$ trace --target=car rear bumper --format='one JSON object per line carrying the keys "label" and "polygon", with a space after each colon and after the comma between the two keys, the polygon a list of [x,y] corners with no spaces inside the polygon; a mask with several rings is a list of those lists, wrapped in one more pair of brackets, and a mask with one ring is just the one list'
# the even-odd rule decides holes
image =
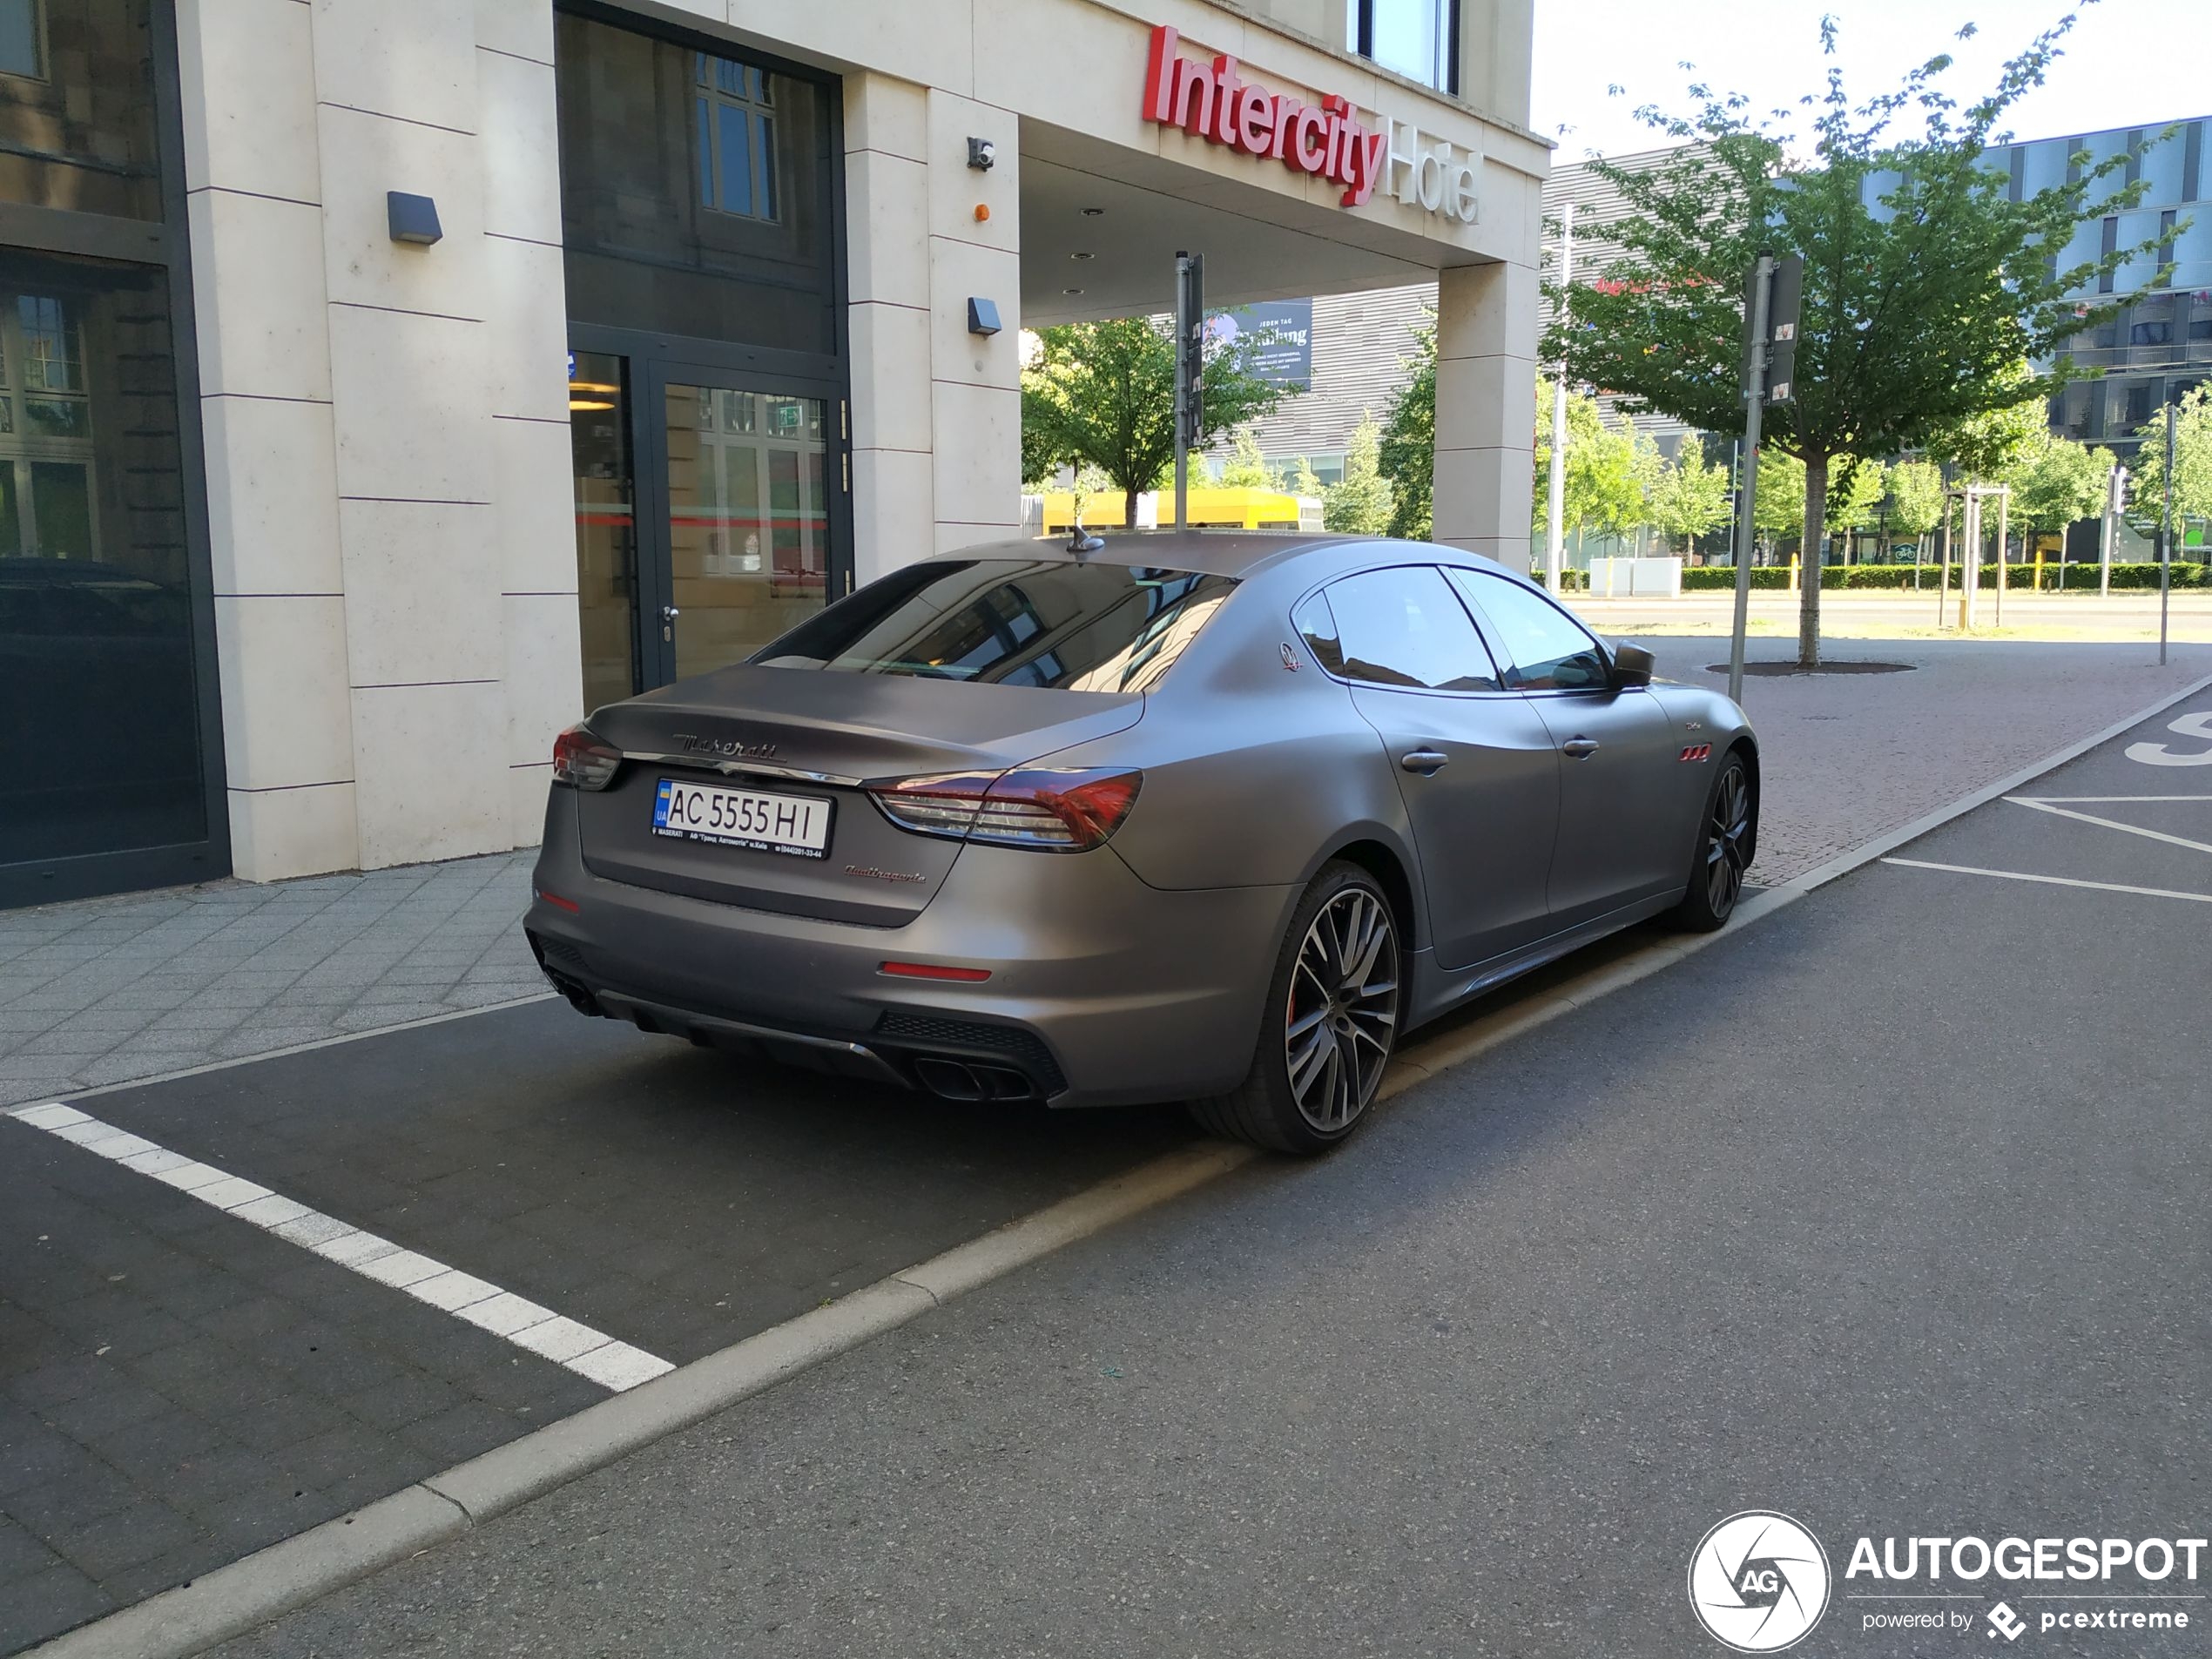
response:
{"label": "car rear bumper", "polygon": [[[525,928],[550,979],[579,1007],[698,1042],[961,1098],[1042,1098],[1061,1107],[1170,1100],[1221,1092],[1241,1081],[1251,1063],[1264,993],[1296,889],[1273,887],[1167,892],[1146,887],[1109,848],[1071,856],[971,845],[963,850],[926,908],[902,927],[874,927],[776,914],[625,884],[591,874],[579,857],[573,802],[555,789]],[[940,981],[886,975],[886,961],[989,970],[981,982]]]}

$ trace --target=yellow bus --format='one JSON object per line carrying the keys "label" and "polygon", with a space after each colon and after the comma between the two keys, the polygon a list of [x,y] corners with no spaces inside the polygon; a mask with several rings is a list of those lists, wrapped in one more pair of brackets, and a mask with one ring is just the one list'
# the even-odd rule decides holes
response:
{"label": "yellow bus", "polygon": [[[1318,530],[1322,528],[1319,499],[1251,487],[1192,487],[1187,492],[1188,518],[1193,527],[1254,529]],[[1103,490],[1084,496],[1082,519],[1088,529],[1109,530],[1122,527],[1125,521],[1123,491]],[[1075,496],[1071,491],[1051,491],[1042,495],[1042,531],[1047,535],[1067,532],[1075,522]],[[1163,491],[1139,496],[1138,523],[1145,529],[1155,526],[1154,507],[1171,513],[1171,495]]]}

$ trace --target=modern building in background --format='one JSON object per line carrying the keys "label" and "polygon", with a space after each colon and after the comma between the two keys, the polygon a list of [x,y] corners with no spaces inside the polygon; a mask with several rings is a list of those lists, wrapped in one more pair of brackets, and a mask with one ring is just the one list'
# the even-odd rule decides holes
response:
{"label": "modern building in background", "polygon": [[[1286,400],[1272,415],[1252,424],[1256,439],[1267,460],[1288,469],[1305,459],[1324,485],[1340,480],[1349,439],[1366,415],[1383,422],[1410,377],[1420,330],[1433,319],[1436,285],[1426,282],[1395,289],[1323,297],[1311,300],[1306,393]],[[1618,188],[1582,162],[1554,165],[1541,190],[1541,273],[1544,283],[1556,282],[1561,239],[1557,227],[1570,203],[1575,209],[1575,269],[1578,274],[1598,271],[1620,253],[1604,233],[1628,211]],[[1677,421],[1649,415],[1632,417],[1638,430],[1650,435],[1669,456],[1688,429]],[[1674,152],[1657,149],[1613,158],[1615,165],[1635,171],[1657,164]],[[1539,295],[1539,328],[1548,327],[1553,311],[1549,297]],[[1621,417],[1611,399],[1600,397],[1601,408],[1608,421]],[[1218,448],[1225,454],[1231,442],[1224,437]]]}
{"label": "modern building in background", "polygon": [[1539,192],[1550,147],[1527,129],[1532,0],[664,0],[647,8],[550,0],[0,0],[0,905],[219,876],[278,877],[509,849],[538,838],[552,734],[592,705],[734,660],[852,586],[918,557],[1019,533],[1018,336],[1022,325],[1163,310],[1177,249],[1204,252],[1214,302],[1294,301],[1438,282],[1446,367],[1437,529],[1460,546],[1524,558],[1532,421],[1522,398],[1536,334]]}

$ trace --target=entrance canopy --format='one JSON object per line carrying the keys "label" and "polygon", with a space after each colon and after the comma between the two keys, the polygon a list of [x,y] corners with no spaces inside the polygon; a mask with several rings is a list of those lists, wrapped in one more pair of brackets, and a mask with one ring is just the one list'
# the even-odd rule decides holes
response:
{"label": "entrance canopy", "polygon": [[1022,320],[1028,327],[1168,312],[1174,303],[1174,258],[1179,249],[1204,255],[1206,303],[1217,307],[1404,286],[1432,280],[1444,264],[1480,263],[1473,255],[1324,204],[1024,118],[1021,126]]}

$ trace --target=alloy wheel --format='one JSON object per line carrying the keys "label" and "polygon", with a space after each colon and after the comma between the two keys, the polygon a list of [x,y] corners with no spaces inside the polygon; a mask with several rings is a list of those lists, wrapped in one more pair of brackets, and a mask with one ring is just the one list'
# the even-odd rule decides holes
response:
{"label": "alloy wheel", "polygon": [[1300,1115],[1313,1130],[1331,1134],[1345,1130],[1371,1103],[1391,1051],[1399,1001],[1398,949],[1388,909],[1375,893],[1354,886],[1332,896],[1314,918],[1300,947],[1290,987],[1285,1040],[1290,1088]]}
{"label": "alloy wheel", "polygon": [[1730,762],[1715,793],[1708,827],[1705,859],[1706,896],[1710,908],[1716,917],[1730,915],[1740,895],[1743,881],[1750,816],[1750,800],[1747,777],[1741,762]]}

